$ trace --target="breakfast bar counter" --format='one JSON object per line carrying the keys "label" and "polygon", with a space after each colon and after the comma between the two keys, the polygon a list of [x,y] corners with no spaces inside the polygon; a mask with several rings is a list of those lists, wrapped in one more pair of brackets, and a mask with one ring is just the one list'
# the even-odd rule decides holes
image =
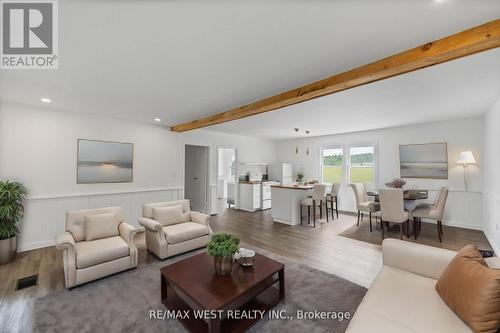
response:
{"label": "breakfast bar counter", "polygon": [[293,226],[297,225],[301,223],[300,210],[300,204],[302,200],[312,195],[312,190],[313,186],[304,185],[283,184],[279,185],[272,185],[271,188],[272,205],[271,209],[272,221]]}

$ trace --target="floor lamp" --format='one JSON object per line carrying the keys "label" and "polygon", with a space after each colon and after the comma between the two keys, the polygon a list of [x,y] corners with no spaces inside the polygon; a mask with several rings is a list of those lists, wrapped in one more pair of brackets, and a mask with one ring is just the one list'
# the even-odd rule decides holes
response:
{"label": "floor lamp", "polygon": [[468,166],[471,164],[476,164],[476,161],[472,152],[473,151],[463,151],[465,152],[461,152],[458,158],[457,163],[462,165],[463,166],[464,174],[464,178],[465,190],[468,191]]}

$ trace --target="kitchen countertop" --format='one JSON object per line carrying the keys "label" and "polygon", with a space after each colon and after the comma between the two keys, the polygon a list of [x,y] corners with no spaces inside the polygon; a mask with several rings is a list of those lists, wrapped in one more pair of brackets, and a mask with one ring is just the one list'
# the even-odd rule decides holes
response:
{"label": "kitchen countertop", "polygon": [[275,188],[279,188],[297,190],[308,190],[313,189],[313,186],[311,185],[296,185],[288,184],[285,184],[281,185],[271,185],[271,187]]}
{"label": "kitchen countertop", "polygon": [[240,181],[237,183],[242,184],[259,184],[264,183],[275,182],[277,181],[267,180],[263,180],[261,181]]}

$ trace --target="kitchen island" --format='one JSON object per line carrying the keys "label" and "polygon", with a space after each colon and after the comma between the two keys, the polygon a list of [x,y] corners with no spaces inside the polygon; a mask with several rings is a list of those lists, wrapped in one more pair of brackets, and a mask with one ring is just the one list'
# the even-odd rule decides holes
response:
{"label": "kitchen island", "polygon": [[313,186],[303,185],[284,184],[280,185],[272,185],[271,190],[272,204],[271,213],[273,221],[293,226],[297,225],[301,223],[300,210],[300,204],[302,200],[312,195],[312,190]]}

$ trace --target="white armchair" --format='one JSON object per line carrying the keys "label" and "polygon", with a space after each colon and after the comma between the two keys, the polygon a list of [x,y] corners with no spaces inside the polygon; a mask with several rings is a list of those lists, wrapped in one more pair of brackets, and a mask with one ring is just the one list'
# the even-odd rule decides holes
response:
{"label": "white armchair", "polygon": [[161,259],[165,258],[206,246],[212,234],[212,231],[209,224],[209,217],[208,215],[190,210],[190,205],[189,200],[180,200],[176,201],[144,204],[142,216],[138,222],[145,227],[146,248]]}
{"label": "white armchair", "polygon": [[136,229],[123,221],[123,211],[121,207],[107,207],[109,208],[91,209],[66,212],[66,231],[57,235],[55,240],[57,249],[63,250],[63,257],[65,281],[65,286],[69,288],[109,275],[128,269],[137,267],[138,253],[133,241],[136,233]]}

